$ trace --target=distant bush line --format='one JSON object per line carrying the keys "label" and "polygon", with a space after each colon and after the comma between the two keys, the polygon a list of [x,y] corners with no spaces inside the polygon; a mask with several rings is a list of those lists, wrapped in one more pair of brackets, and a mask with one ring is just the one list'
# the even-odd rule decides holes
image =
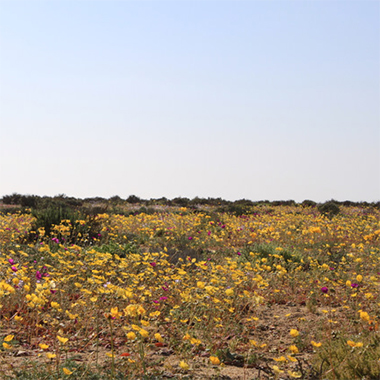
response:
{"label": "distant bush line", "polygon": [[2,197],[2,204],[0,210],[7,212],[26,211],[35,212],[48,209],[52,209],[61,210],[57,212],[63,216],[69,213],[71,217],[74,211],[84,215],[95,215],[101,213],[116,213],[125,214],[125,206],[134,206],[134,210],[126,213],[134,214],[143,212],[149,214],[157,211],[156,206],[181,207],[197,210],[209,207],[213,207],[215,211],[229,213],[237,215],[242,215],[255,213],[254,206],[265,206],[270,207],[281,206],[312,207],[317,209],[321,213],[329,216],[333,216],[339,214],[341,206],[368,208],[375,208],[380,209],[380,201],[376,202],[361,202],[329,200],[323,203],[318,203],[308,199],[298,203],[293,200],[281,200],[271,201],[267,200],[253,201],[246,199],[242,199],[234,201],[230,201],[219,198],[204,198],[196,197],[192,199],[185,197],[178,197],[171,199],[164,197],[159,198],[143,199],[135,195],[131,195],[125,199],[117,195],[108,198],[98,197],[84,198],[84,199],[66,196],[64,193],[53,197],[33,195],[25,195],[14,193]]}

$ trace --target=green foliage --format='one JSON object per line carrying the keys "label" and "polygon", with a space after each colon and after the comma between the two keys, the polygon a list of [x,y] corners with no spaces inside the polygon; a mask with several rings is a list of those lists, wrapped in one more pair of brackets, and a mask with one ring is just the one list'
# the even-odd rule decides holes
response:
{"label": "green foliage", "polygon": [[135,204],[136,203],[140,203],[142,200],[138,197],[135,195],[131,195],[126,199],[127,203]]}
{"label": "green foliage", "polygon": [[314,207],[318,204],[317,203],[311,200],[305,200],[300,204],[304,207]]}
{"label": "green foliage", "polygon": [[38,202],[40,198],[39,196],[31,195],[23,195],[16,193],[14,193],[10,195],[5,195],[2,200],[4,204],[11,205],[18,205],[24,208],[27,208],[36,207]]}
{"label": "green foliage", "polygon": [[244,203],[233,203],[231,204],[219,207],[216,211],[220,213],[228,213],[237,216],[248,215],[253,213],[254,212],[250,204]]}
{"label": "green foliage", "polygon": [[107,244],[103,244],[95,249],[98,250],[96,251],[103,253],[110,253],[113,255],[117,255],[122,258],[126,258],[128,254],[133,253],[139,253],[140,251],[139,247],[137,243],[133,241],[131,241],[125,244],[119,244],[115,242],[111,242]]}
{"label": "green foliage", "polygon": [[[248,261],[260,260],[264,258],[267,259],[267,265],[273,265],[274,263],[278,263],[278,255],[287,270],[294,266],[294,263],[298,265],[301,261],[302,255],[298,252],[290,249],[286,247],[284,248],[272,243],[263,243],[259,244],[248,245],[242,252],[242,257]],[[250,254],[250,252],[255,253],[254,259]]]}
{"label": "green foliage", "polygon": [[49,204],[47,204],[46,208],[38,209],[33,209],[32,214],[36,219],[36,220],[33,226],[33,230],[36,231],[40,228],[44,228],[45,235],[50,236],[54,225],[59,225],[62,220],[70,220],[71,224],[75,224],[75,221],[81,219],[81,215],[76,211],[68,207],[64,203],[58,202],[52,202]]}
{"label": "green foliage", "polygon": [[[32,214],[35,218],[31,231],[29,235],[29,240],[34,240],[38,239],[40,234],[39,230],[43,229],[45,237],[55,237],[62,241],[66,241],[66,243],[77,244],[80,242],[85,246],[93,243],[93,240],[102,236],[102,226],[101,222],[96,216],[93,211],[86,210],[86,213],[83,213],[83,209],[77,209],[69,206],[64,202],[53,200],[46,202],[44,208],[32,209]],[[62,235],[59,231],[55,231],[54,227],[61,224],[69,229],[69,234]]]}
{"label": "green foliage", "polygon": [[380,378],[380,367],[379,363],[380,353],[380,337],[374,334],[371,339],[366,338],[360,335],[354,340],[363,342],[363,347],[352,347],[347,344],[347,339],[341,337],[331,340],[325,345],[318,350],[318,355],[314,363],[315,368],[320,368],[321,378],[325,379],[348,380],[346,379],[376,380]]}
{"label": "green foliage", "polygon": [[334,201],[329,201],[319,205],[318,208],[319,212],[324,215],[330,218],[340,213],[340,208],[338,204]]}

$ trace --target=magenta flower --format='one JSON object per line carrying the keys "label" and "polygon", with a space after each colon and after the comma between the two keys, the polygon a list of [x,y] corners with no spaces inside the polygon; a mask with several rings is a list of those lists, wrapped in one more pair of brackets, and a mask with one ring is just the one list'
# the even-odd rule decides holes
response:
{"label": "magenta flower", "polygon": [[328,288],[326,287],[322,287],[321,290],[322,293],[327,294],[328,292]]}
{"label": "magenta flower", "polygon": [[356,283],[352,283],[351,286],[353,288],[358,288],[359,286],[360,285]]}
{"label": "magenta flower", "polygon": [[155,262],[150,263],[151,266],[154,267],[157,265]]}
{"label": "magenta flower", "polygon": [[189,238],[188,236],[188,240],[192,240],[194,238],[190,236]]}
{"label": "magenta flower", "polygon": [[15,263],[13,259],[11,258],[7,261],[12,265]]}
{"label": "magenta flower", "polygon": [[168,297],[163,296],[159,298],[161,299],[159,300],[164,301],[168,299]]}
{"label": "magenta flower", "polygon": [[38,271],[36,271],[36,278],[37,280],[41,280],[42,276],[42,274]]}
{"label": "magenta flower", "polygon": [[13,272],[17,272],[18,271],[17,267],[13,266],[11,268]]}
{"label": "magenta flower", "polygon": [[241,254],[238,250],[237,255],[241,256]]}

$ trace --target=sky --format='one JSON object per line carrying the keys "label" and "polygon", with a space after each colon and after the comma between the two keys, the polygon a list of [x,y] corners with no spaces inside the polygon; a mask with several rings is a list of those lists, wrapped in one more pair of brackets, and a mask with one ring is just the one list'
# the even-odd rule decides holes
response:
{"label": "sky", "polygon": [[365,0],[282,0],[278,1],[210,0],[117,0],[0,0],[0,196],[15,193],[53,196],[59,194],[82,198],[99,196],[107,198],[116,195],[125,198],[133,194],[145,199],[164,197],[219,197],[229,200],[311,200],[322,202],[332,199],[371,202],[380,200],[380,2]]}

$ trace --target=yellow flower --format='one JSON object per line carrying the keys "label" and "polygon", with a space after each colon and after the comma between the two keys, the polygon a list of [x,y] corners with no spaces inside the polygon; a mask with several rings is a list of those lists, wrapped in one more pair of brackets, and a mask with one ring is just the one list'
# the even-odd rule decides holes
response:
{"label": "yellow flower", "polygon": [[19,316],[16,315],[14,318],[16,321],[19,321],[23,320],[23,317]]}
{"label": "yellow flower", "polygon": [[130,340],[132,340],[136,339],[136,334],[133,332],[128,332],[127,334],[127,338]]}
{"label": "yellow flower", "polygon": [[191,344],[196,345],[200,345],[202,343],[201,340],[195,338],[191,338],[190,341]]}
{"label": "yellow flower", "polygon": [[205,282],[199,281],[197,282],[197,286],[199,289],[203,289],[205,286]]}
{"label": "yellow flower", "polygon": [[289,350],[294,354],[300,353],[299,352],[299,351],[297,347],[298,346],[292,345],[289,347]]}
{"label": "yellow flower", "polygon": [[48,348],[50,346],[42,343],[41,344],[40,342],[39,347],[44,350]]}
{"label": "yellow flower", "polygon": [[9,342],[13,340],[14,336],[15,335],[9,335],[5,337],[4,340],[5,342]]}
{"label": "yellow flower", "polygon": [[160,334],[158,333],[157,332],[154,336],[157,341],[163,343],[164,341],[164,340]]}
{"label": "yellow flower", "polygon": [[359,342],[357,343],[353,341],[349,340],[348,339],[347,344],[350,346],[355,348],[358,347],[362,347],[363,345],[363,343]]}
{"label": "yellow flower", "polygon": [[357,275],[356,278],[357,282],[361,282],[363,280],[363,276],[361,275]]}
{"label": "yellow flower", "polygon": [[53,301],[52,303],[51,301],[51,307],[57,309],[61,308],[60,307],[59,303]]}
{"label": "yellow flower", "polygon": [[220,361],[218,357],[214,356],[210,356],[210,360],[213,365],[219,365],[220,363]]}
{"label": "yellow flower", "polygon": [[187,370],[189,369],[189,365],[184,361],[181,361],[179,364],[179,365],[182,369]]}
{"label": "yellow flower", "polygon": [[141,328],[139,331],[139,333],[140,333],[142,337],[147,338],[149,336],[149,332],[144,329]]}
{"label": "yellow flower", "polygon": [[370,319],[370,317],[368,313],[366,312],[361,311],[360,313],[360,317],[363,321],[367,321],[367,323]]}
{"label": "yellow flower", "polygon": [[323,344],[320,342],[319,342],[311,341],[311,344],[315,347],[319,347]]}
{"label": "yellow flower", "polygon": [[299,331],[295,329],[291,329],[290,331],[290,335],[293,337],[295,337],[299,336]]}
{"label": "yellow flower", "polygon": [[191,338],[191,337],[187,332],[183,337],[182,339],[185,340],[190,340]]}
{"label": "yellow flower", "polygon": [[57,339],[63,344],[64,344],[70,339],[62,337],[57,335]]}
{"label": "yellow flower", "polygon": [[71,375],[73,372],[66,368],[63,368],[63,372],[67,375]]}
{"label": "yellow flower", "polygon": [[234,293],[233,289],[226,289],[225,293],[226,293],[227,296],[232,296]]}
{"label": "yellow flower", "polygon": [[118,311],[118,307],[113,307],[115,308],[111,308],[111,312],[110,313],[113,318],[121,318],[119,317],[123,314],[122,313]]}
{"label": "yellow flower", "polygon": [[141,324],[144,326],[146,326],[146,327],[150,325],[149,321],[141,320]]}
{"label": "yellow flower", "polygon": [[272,366],[273,371],[277,374],[280,374],[284,372],[285,371],[280,370],[278,366],[274,365],[275,366]]}
{"label": "yellow flower", "polygon": [[293,372],[289,370],[288,369],[288,373],[290,377],[297,378],[301,378],[302,375],[299,373],[297,372]]}
{"label": "yellow flower", "polygon": [[12,347],[12,346],[5,342],[2,343],[2,344],[5,349],[11,349]]}
{"label": "yellow flower", "polygon": [[48,359],[52,359],[56,357],[56,354],[50,353],[46,353],[46,356]]}
{"label": "yellow flower", "polygon": [[287,359],[283,356],[282,356],[278,358],[273,358],[273,360],[275,360],[277,362],[287,362]]}

